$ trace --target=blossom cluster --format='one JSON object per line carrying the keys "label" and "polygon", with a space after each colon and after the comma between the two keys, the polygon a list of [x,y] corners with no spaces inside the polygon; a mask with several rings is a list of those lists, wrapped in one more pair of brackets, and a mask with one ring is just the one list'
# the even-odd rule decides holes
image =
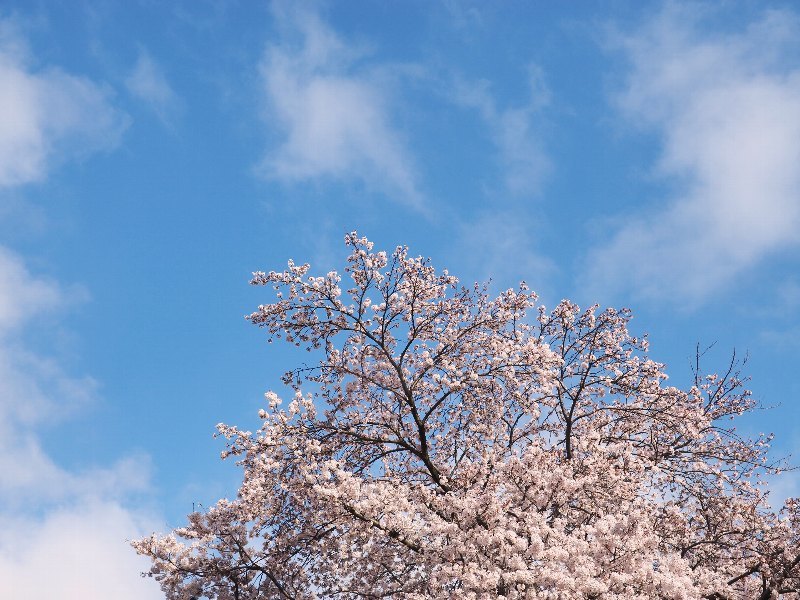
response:
{"label": "blossom cluster", "polygon": [[170,600],[201,598],[227,600],[339,598],[590,599],[769,599],[798,597],[800,583],[800,500],[791,500],[777,513],[768,504],[763,475],[783,467],[767,462],[768,438],[743,439],[730,422],[756,406],[733,362],[723,375],[697,375],[688,391],[667,385],[664,366],[648,358],[647,340],[629,334],[630,311],[593,308],[583,310],[567,300],[546,311],[524,284],[492,297],[485,286],[462,287],[456,278],[400,247],[392,253],[374,252],[372,243],[352,233],[344,241],[352,249],[343,275],[309,276],[310,266],[290,263],[285,271],[254,274],[252,284],[274,287],[277,301],[259,307],[248,319],[269,333],[318,354],[318,363],[284,374],[291,398],[284,409],[279,395],[269,391],[260,429],[254,433],[223,424],[217,427],[229,443],[223,455],[236,457],[245,473],[237,498],[189,515],[188,525],[166,536],[156,534],[132,543],[137,551],[152,558],[151,572]]}

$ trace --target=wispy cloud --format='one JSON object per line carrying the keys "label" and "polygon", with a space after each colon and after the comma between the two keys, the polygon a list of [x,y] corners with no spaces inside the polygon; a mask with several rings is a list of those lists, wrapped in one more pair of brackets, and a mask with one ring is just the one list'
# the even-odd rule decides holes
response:
{"label": "wispy cloud", "polygon": [[53,510],[40,519],[0,516],[0,597],[22,600],[49,600],[55,597],[65,600],[103,600],[109,598],[120,600],[158,600],[164,598],[153,581],[141,578],[136,574],[147,569],[146,561],[134,554],[126,543],[132,532],[149,530],[154,527],[147,519],[127,510],[115,502],[90,500],[83,503]]}
{"label": "wispy cloud", "polygon": [[116,147],[129,119],[111,105],[109,90],[86,78],[70,74],[54,67],[36,68],[27,50],[25,40],[17,33],[13,21],[0,20],[0,188],[42,180],[53,163],[81,157],[89,153]]}
{"label": "wispy cloud", "polygon": [[[51,598],[57,588],[59,598],[90,600],[112,597],[124,599],[159,599],[156,586],[136,575],[147,567],[128,549],[125,540],[159,527],[152,517],[126,507],[128,497],[146,492],[149,486],[149,463],[144,457],[125,457],[110,466],[89,466],[82,471],[66,470],[47,454],[41,441],[41,432],[96,397],[97,383],[90,377],[68,374],[55,358],[32,353],[24,341],[28,325],[55,310],[61,311],[81,297],[80,291],[32,274],[21,257],[0,246],[0,597],[33,600]],[[48,578],[40,577],[42,565],[48,565]]]}
{"label": "wispy cloud", "polygon": [[630,61],[630,74],[617,100],[624,118],[661,138],[662,150],[654,173],[676,187],[677,193],[624,218],[607,242],[594,249],[589,260],[591,285],[605,290],[626,291],[648,299],[676,299],[696,305],[770,254],[800,241],[800,90],[800,64],[796,61],[800,31],[797,15],[787,11],[769,11],[742,31],[723,33],[706,30],[701,5],[670,4],[642,29],[631,35],[618,35],[615,40]]}
{"label": "wispy cloud", "polygon": [[440,3],[450,18],[452,25],[458,29],[466,29],[471,26],[483,26],[484,18],[481,12],[483,4],[479,3],[472,3],[456,0],[444,0]]}
{"label": "wispy cloud", "polygon": [[535,212],[522,204],[540,193],[552,166],[545,150],[542,128],[542,112],[551,99],[540,68],[532,65],[527,68],[527,96],[519,103],[499,101],[489,80],[471,81],[457,77],[446,82],[444,94],[448,101],[477,115],[491,140],[486,161],[491,163],[496,175],[495,183],[486,185],[485,192],[489,201],[485,210],[470,214],[459,210],[452,215],[452,220],[457,224],[452,249],[472,273],[471,277],[485,281],[491,278],[494,285],[504,287],[517,285],[522,278],[539,293],[544,292],[556,270],[554,263],[539,252]]}
{"label": "wispy cloud", "polygon": [[[33,278],[21,258],[11,251],[0,246],[0,290],[7,290],[0,294],[0,337],[23,324],[34,315],[46,307],[55,305],[57,300],[61,300],[66,295],[76,295],[81,293],[76,289],[72,294],[66,294],[56,282],[43,278]],[[13,290],[13,294],[8,291]]]}
{"label": "wispy cloud", "polygon": [[136,63],[125,81],[125,85],[130,93],[147,104],[164,124],[169,124],[180,108],[180,100],[169,83],[161,67],[146,50],[141,50]]}
{"label": "wispy cloud", "polygon": [[269,178],[289,183],[328,177],[340,180],[355,180],[409,205],[420,207],[421,196],[413,163],[400,133],[392,124],[392,100],[381,73],[365,65],[366,50],[348,44],[324,23],[316,13],[276,5],[275,13],[284,30],[282,40],[267,47],[261,66],[265,98],[265,119],[284,139],[266,155],[260,166],[260,173]]}
{"label": "wispy cloud", "polygon": [[[88,465],[82,470],[67,469],[46,452],[42,436],[71,413],[97,399],[97,383],[92,377],[71,375],[56,357],[34,350],[28,340],[46,318],[51,329],[53,318],[88,296],[80,286],[66,286],[53,279],[33,273],[24,257],[0,244],[0,597],[24,600],[44,600],[56,596],[71,600],[98,600],[108,598],[156,600],[161,597],[154,582],[141,579],[137,573],[147,567],[130,550],[125,540],[157,528],[152,518],[128,507],[129,498],[146,492],[149,485],[149,463],[144,457],[127,456],[110,465]],[[111,105],[110,95],[101,85],[52,67],[38,69],[13,22],[0,20],[0,190],[43,180],[54,165],[117,145],[129,119]]]}
{"label": "wispy cloud", "polygon": [[[43,429],[63,420],[66,415],[96,397],[97,383],[90,377],[76,377],[67,373],[55,358],[32,353],[23,340],[27,324],[73,303],[80,294],[55,282],[32,274],[20,257],[0,247],[0,597],[33,600],[51,598],[56,588],[59,598],[93,600],[110,597],[158,599],[157,586],[136,575],[147,567],[128,549],[125,540],[158,527],[153,518],[125,505],[130,495],[146,492],[149,485],[149,463],[144,457],[125,457],[110,466],[89,466],[83,471],[66,470],[47,454],[40,440]],[[47,579],[40,577],[42,565],[48,565]]]}
{"label": "wispy cloud", "polygon": [[528,100],[517,106],[499,107],[487,80],[471,83],[459,80],[452,88],[453,99],[457,104],[477,110],[487,127],[498,154],[498,164],[503,173],[502,177],[507,193],[518,196],[538,194],[545,178],[551,170],[552,165],[544,149],[543,136],[540,120],[542,109],[549,103],[550,95],[539,67],[531,66],[528,71]]}
{"label": "wispy cloud", "polygon": [[[67,288],[48,278],[33,276],[20,256],[0,245],[0,435],[0,445],[17,431],[16,425],[28,426],[45,420],[48,413],[57,407],[48,403],[49,391],[59,396],[58,413],[65,414],[71,405],[83,405],[90,397],[95,384],[89,379],[77,380],[64,375],[56,362],[28,351],[22,339],[26,324],[55,309],[65,310],[86,297],[86,291],[76,286]],[[0,472],[0,481],[5,476]]]}

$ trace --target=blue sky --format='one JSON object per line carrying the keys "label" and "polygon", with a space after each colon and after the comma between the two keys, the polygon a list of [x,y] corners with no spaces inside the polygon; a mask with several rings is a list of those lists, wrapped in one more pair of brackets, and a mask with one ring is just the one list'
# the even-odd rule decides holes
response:
{"label": "blue sky", "polygon": [[[752,390],[765,405],[776,406],[741,423],[744,432],[775,431],[775,455],[800,454],[800,387],[794,370],[800,343],[800,16],[792,3],[758,2],[688,3],[377,2],[299,3],[213,2],[4,2],[0,14],[0,597],[59,598],[158,598],[157,586],[137,576],[144,567],[123,540],[179,524],[192,505],[235,494],[239,472],[217,458],[223,444],[211,436],[218,421],[254,428],[265,390],[280,389],[278,375],[305,358],[273,344],[242,318],[270,296],[247,285],[251,271],[280,268],[290,256],[324,271],[343,265],[343,234],[356,229],[387,249],[403,243],[469,282],[491,278],[497,290],[526,280],[549,307],[565,296],[582,303],[632,307],[636,333],[650,332],[652,357],[666,363],[675,384],[688,382],[695,345],[717,343],[707,356],[709,370],[725,367],[732,351],[748,356]],[[800,478],[791,474],[776,483],[776,497],[800,492]],[[43,560],[52,565],[46,583],[40,577]]]}

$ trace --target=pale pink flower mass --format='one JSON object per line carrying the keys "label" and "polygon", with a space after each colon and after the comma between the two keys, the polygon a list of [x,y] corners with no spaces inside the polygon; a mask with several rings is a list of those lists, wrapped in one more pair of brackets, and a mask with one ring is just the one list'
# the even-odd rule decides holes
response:
{"label": "pale pink flower mass", "polygon": [[800,588],[800,502],[791,498],[777,513],[769,507],[763,476],[784,467],[767,459],[769,436],[744,440],[729,422],[756,405],[744,387],[735,360],[722,376],[697,374],[690,390],[667,386],[664,366],[648,358],[646,341],[628,333],[629,310],[581,308],[566,300],[548,312],[524,284],[492,298],[486,286],[461,287],[456,278],[400,247],[388,256],[354,233],[345,237],[351,252],[345,272],[351,287],[342,291],[339,273],[309,277],[309,266],[290,263],[284,272],[255,273],[251,283],[275,288],[278,300],[260,307],[248,318],[274,337],[315,351],[319,362],[284,374],[283,381],[294,390],[284,411],[277,393],[268,392],[260,430],[254,433],[219,424],[229,444],[223,456],[235,456],[245,470],[238,498],[189,515],[189,524],[166,536],[156,535],[133,542],[135,549],[153,560],[151,572],[170,600],[197,598],[228,600],[336,598],[593,599],[797,599]]}

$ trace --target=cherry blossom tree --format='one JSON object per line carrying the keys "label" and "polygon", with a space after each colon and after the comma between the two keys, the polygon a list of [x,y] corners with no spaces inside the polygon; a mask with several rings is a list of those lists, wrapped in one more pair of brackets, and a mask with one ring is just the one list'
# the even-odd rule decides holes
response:
{"label": "cherry blossom tree", "polygon": [[252,284],[275,288],[276,301],[262,306],[248,318],[271,336],[310,350],[319,361],[284,374],[288,404],[271,391],[256,433],[221,424],[217,429],[229,442],[223,456],[235,456],[245,471],[237,498],[189,515],[188,525],[164,536],[155,535],[133,542],[136,551],[153,559],[151,572],[170,600],[208,599],[227,600],[335,598],[757,599],[800,598],[800,501],[791,498],[779,511],[771,510],[763,477],[784,467],[767,461],[768,437],[743,439],[731,421],[755,407],[734,360],[723,375],[703,375],[698,368],[689,390],[668,386],[663,365],[648,358],[646,340],[629,334],[630,311],[591,307],[585,310],[566,300],[548,312],[524,284],[492,297],[486,286],[460,287],[457,278],[398,247],[390,256],[354,233],[345,237],[350,249],[343,290],[338,272],[310,277],[309,266],[290,263],[284,272],[254,273]]}

